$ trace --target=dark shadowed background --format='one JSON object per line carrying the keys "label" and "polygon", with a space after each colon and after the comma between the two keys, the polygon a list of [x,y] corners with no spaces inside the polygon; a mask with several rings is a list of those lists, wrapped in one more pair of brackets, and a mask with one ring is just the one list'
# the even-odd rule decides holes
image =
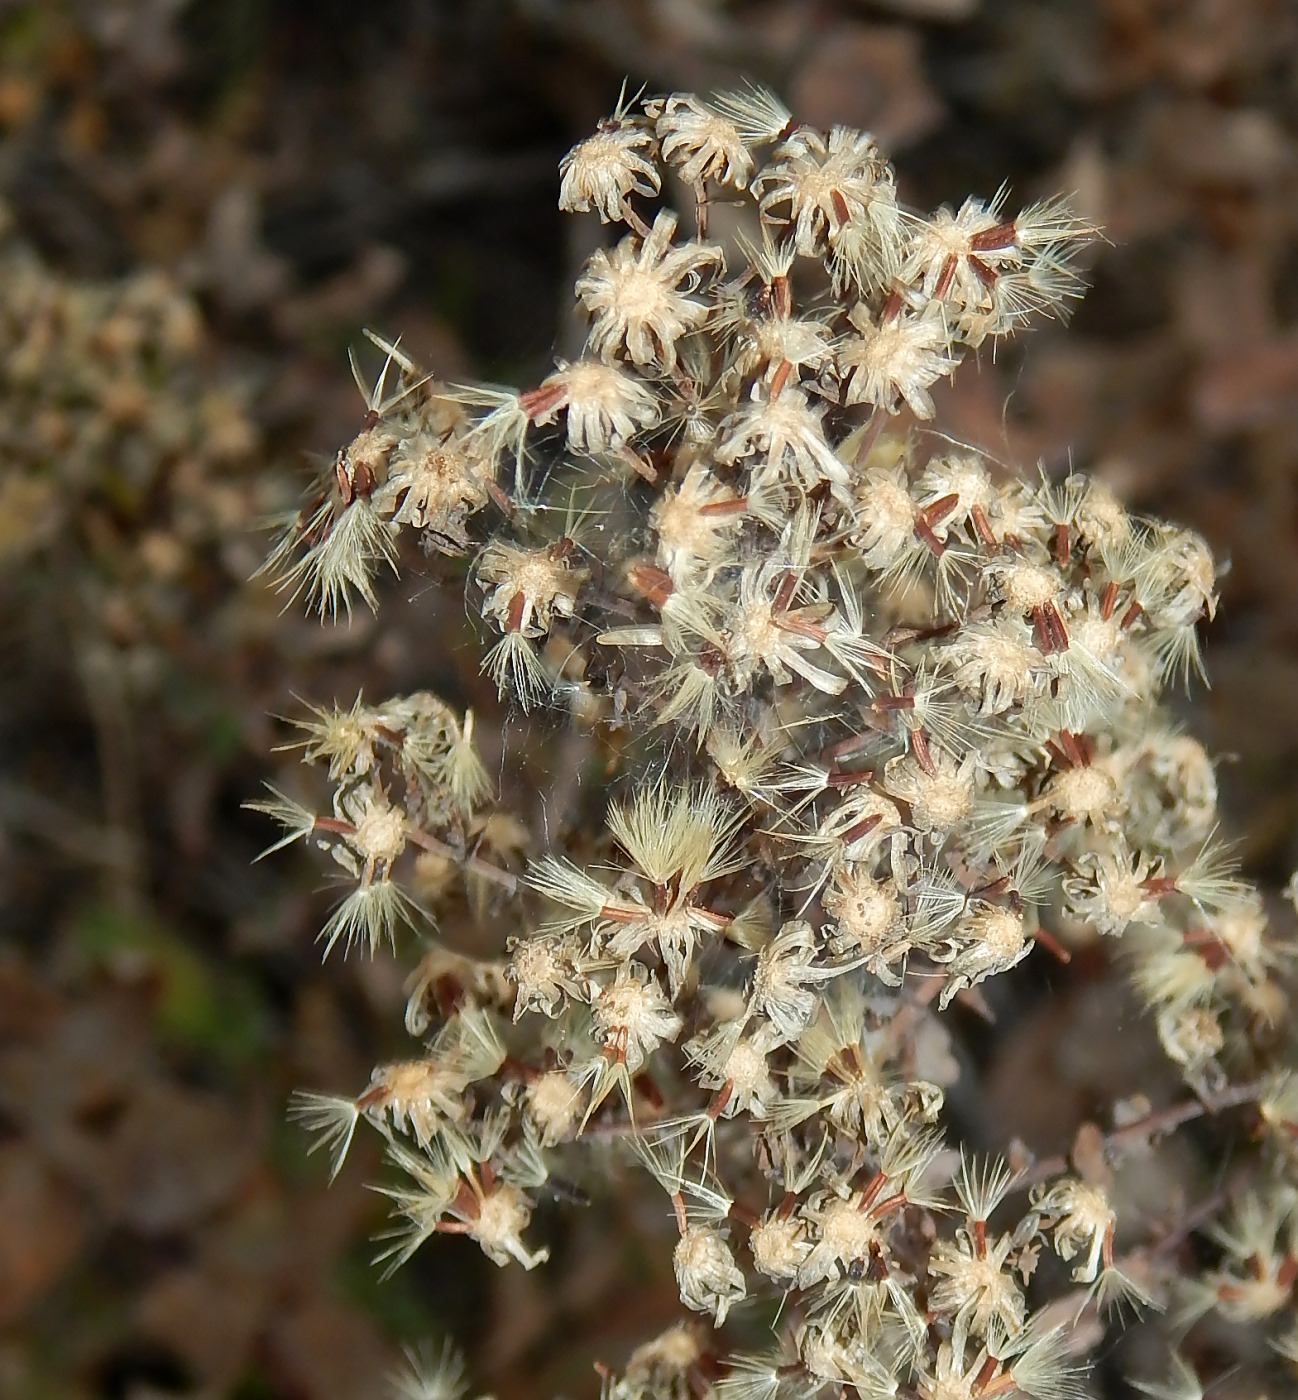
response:
{"label": "dark shadowed background", "polygon": [[[333,699],[434,687],[499,725],[499,708],[476,674],[476,644],[448,575],[416,558],[374,622],[320,629],[248,579],[266,547],[256,522],[294,498],[307,450],[330,455],[360,424],[344,351],[366,325],[394,337],[437,375],[532,383],[573,335],[567,288],[601,230],[555,211],[557,159],[614,104],[620,85],[710,90],[748,75],[776,87],[802,121],[870,128],[895,157],[904,200],[924,208],[1012,185],[1011,203],[1064,189],[1108,232],[1070,328],[1043,326],[944,390],[943,426],[1028,470],[1073,462],[1103,475],[1132,505],[1193,525],[1230,564],[1206,653],[1214,687],[1180,703],[1186,722],[1220,760],[1225,809],[1250,874],[1275,889],[1298,861],[1298,17],[1292,0],[378,0],[41,0],[0,4],[0,639],[0,1395],[54,1400],[179,1395],[248,1400],[345,1400],[378,1394],[403,1342],[455,1333],[483,1390],[510,1397],[597,1394],[592,1359],[616,1362],[677,1310],[669,1269],[634,1218],[605,1246],[614,1206],[566,1214],[548,1271],[496,1270],[468,1243],[449,1239],[382,1284],[369,1262],[384,1217],[377,1154],[358,1149],[331,1190],[283,1113],[293,1086],[360,1090],[376,1057],[398,1052],[404,966],[395,958],[321,966],[312,940],[330,896],[310,860],[291,854],[252,866],[268,830],[239,806],[292,760],[274,716]],[[1068,998],[1001,1040],[964,1127],[990,1144],[1017,1133],[1052,1151],[1090,1100],[1127,1091],[1132,1066],[1085,1048],[1090,1006],[1083,968]],[[464,923],[461,946],[498,950],[507,931]]]}

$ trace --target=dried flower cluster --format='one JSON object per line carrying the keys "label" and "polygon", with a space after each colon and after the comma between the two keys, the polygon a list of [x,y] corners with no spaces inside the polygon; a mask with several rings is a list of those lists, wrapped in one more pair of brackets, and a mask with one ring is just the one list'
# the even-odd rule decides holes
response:
{"label": "dried flower cluster", "polygon": [[[1254,1325],[1297,1361],[1298,1192],[1287,1184],[1298,1103],[1281,1055],[1286,952],[1217,838],[1213,764],[1157,707],[1161,690],[1199,670],[1197,624],[1215,609],[1215,562],[1195,534],[1132,515],[1096,480],[1029,480],[930,429],[933,386],[1037,313],[1060,315],[1081,289],[1076,260],[1096,232],[1057,199],[1010,214],[1003,195],[925,217],[899,206],[892,168],[867,133],[797,127],[773,95],[754,88],[705,100],[687,93],[620,106],[562,161],[560,205],[618,227],[575,284],[589,327],[585,352],[524,392],[436,383],[389,343],[362,427],[275,550],[269,567],[324,615],[376,597],[375,576],[398,562],[403,525],[430,551],[471,556],[467,595],[491,639],[483,663],[508,700],[594,735],[627,782],[607,803],[606,832],[550,831],[550,851],[519,874],[474,745],[473,722],[427,694],[318,711],[303,722],[305,761],[325,765],[335,794],[327,817],[276,793],[261,805],[295,838],[324,845],[355,883],[321,934],[326,946],[390,940],[460,880],[503,931],[496,962],[433,950],[414,976],[406,1026],[424,1044],[408,1061],[380,1066],[356,1097],[304,1092],[294,1108],[341,1164],[360,1118],[388,1138],[397,1231],[385,1257],[395,1266],[436,1233],[469,1234],[495,1263],[537,1267],[548,1255],[529,1227],[538,1195],[617,1143],[658,1183],[677,1226],[673,1265],[688,1320],[647,1344],[606,1385],[617,1400],[708,1394],[762,1400],[842,1394],[972,1400],[1018,1392],[1051,1400],[1086,1393],[1083,1353],[1121,1303]],[[983,985],[1033,956],[1060,959],[1094,940],[1114,940],[1188,1098],[1080,1135],[1071,1160],[982,1158],[951,1145],[943,1103],[958,1077],[948,1006],[988,1012]],[[1180,1121],[1257,1102],[1260,1169],[1219,1224],[1201,1223],[1212,1266],[1180,1279],[1174,1244],[1118,1214],[1114,1169]],[[784,1300],[768,1344],[734,1352],[719,1328],[762,1296]],[[693,200],[694,237],[665,203],[673,185]],[[719,196],[739,234],[710,242]],[[1178,1359],[1179,1391],[1199,1395],[1193,1367]],[[416,877],[423,907],[398,883]]]}
{"label": "dried flower cluster", "polygon": [[[249,387],[227,377],[220,382],[204,362],[205,330],[197,308],[164,273],[145,271],[117,281],[76,281],[49,269],[17,235],[8,209],[0,204],[0,436],[4,445],[4,470],[0,478],[0,568],[22,564],[57,538],[65,570],[73,553],[87,556],[106,574],[134,584],[142,573],[171,582],[185,572],[187,552],[246,525],[247,507],[221,471],[251,455],[258,441],[249,413]],[[138,558],[122,562],[131,531],[160,496],[167,502],[166,527],[142,533]],[[92,589],[81,606],[93,606]]]}

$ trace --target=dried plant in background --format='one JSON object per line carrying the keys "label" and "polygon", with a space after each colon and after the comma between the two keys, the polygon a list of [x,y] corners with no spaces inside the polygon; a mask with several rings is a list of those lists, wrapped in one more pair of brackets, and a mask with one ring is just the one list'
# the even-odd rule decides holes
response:
{"label": "dried plant in background", "polygon": [[15,631],[40,618],[48,653],[60,657],[85,700],[97,742],[103,811],[86,813],[72,793],[44,793],[41,779],[6,782],[0,809],[19,831],[31,831],[98,875],[119,905],[140,908],[146,878],[146,805],[140,785],[138,710],[176,682],[185,649],[175,637],[211,608],[212,595],[243,571],[245,550],[237,541],[274,497],[247,471],[261,447],[253,410],[255,383],[218,362],[200,310],[174,279],[157,270],[118,279],[71,279],[47,265],[14,229],[8,208],[0,205],[0,432],[5,456],[0,488],[0,574],[11,587]]}
{"label": "dried plant in background", "polygon": [[[1278,1356],[1293,1353],[1289,1084],[1280,1043],[1287,952],[1217,834],[1213,764],[1158,708],[1161,691],[1200,672],[1197,624],[1215,610],[1215,563],[1196,534],[1132,515],[1096,480],[1026,477],[932,428],[931,386],[1038,314],[1061,315],[1082,287],[1077,261],[1097,232],[1056,199],[1010,213],[1004,193],[925,217],[899,205],[891,165],[866,133],[795,127],[773,94],[755,89],[628,101],[563,159],[560,206],[615,226],[575,284],[589,328],[584,354],[527,391],[439,384],[387,341],[361,426],[277,544],[267,567],[325,617],[377,599],[376,576],[398,563],[402,526],[428,551],[471,556],[466,595],[483,620],[485,670],[538,727],[578,727],[609,754],[605,822],[547,831],[548,853],[520,872],[497,842],[490,782],[474,753],[473,722],[427,694],[321,709],[302,722],[305,762],[325,765],[334,794],[328,816],[278,793],[255,805],[331,855],[353,884],[320,936],[325,945],[388,942],[404,922],[426,931],[454,879],[501,931],[499,958],[476,963],[434,945],[411,980],[407,1027],[423,1044],[408,1060],[379,1066],[359,1095],[304,1091],[293,1109],[340,1168],[361,1118],[387,1138],[395,1230],[381,1257],[395,1268],[439,1233],[468,1234],[496,1264],[535,1269],[548,1257],[529,1227],[538,1195],[614,1156],[638,1162],[677,1226],[672,1261],[688,1320],[643,1347],[605,1387],[618,1396],[711,1393],[752,1400],[840,1391],[941,1400],[1023,1393],[1050,1399],[1086,1393],[1085,1355],[1124,1310],[1166,1310],[1179,1332],[1210,1313],[1272,1342]],[[965,1149],[943,1109],[961,1067],[951,1054],[953,1006],[986,1012],[985,986],[1032,956],[1062,961],[1095,939],[1114,939],[1184,1094],[1166,1107],[1114,1105],[1111,1133],[1083,1123],[1069,1159],[1037,1158],[1021,1143],[985,1159]],[[1256,1162],[1219,1225],[1208,1211],[1171,1220],[1119,1215],[1114,1172],[1183,1121],[1260,1105]],[[1186,1276],[1173,1245],[1197,1230],[1216,1263]],[[674,185],[695,224],[646,203]],[[738,231],[712,242],[718,204]]]}

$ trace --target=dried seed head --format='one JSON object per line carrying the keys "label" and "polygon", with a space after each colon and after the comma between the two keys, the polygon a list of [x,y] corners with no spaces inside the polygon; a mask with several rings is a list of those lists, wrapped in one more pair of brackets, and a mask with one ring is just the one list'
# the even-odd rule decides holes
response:
{"label": "dried seed head", "polygon": [[862,403],[894,415],[905,405],[921,420],[931,419],[936,411],[929,389],[936,380],[953,372],[959,362],[951,356],[950,334],[940,318],[930,315],[915,316],[902,313],[878,322],[864,305],[859,303],[848,316],[858,335],[845,341],[838,350],[837,366],[844,385],[844,402],[849,405]]}
{"label": "dried seed head", "polygon": [[1193,1073],[1200,1073],[1224,1049],[1225,1039],[1218,1015],[1208,1007],[1193,1007],[1178,1009],[1173,1007],[1160,1012],[1157,1019],[1157,1029],[1163,1049],[1174,1062],[1185,1067]]}
{"label": "dried seed head", "polygon": [[746,502],[714,478],[703,461],[693,464],[679,483],[668,487],[650,513],[650,524],[657,537],[657,562],[666,569],[678,587],[726,558],[736,531],[743,524]]}
{"label": "dried seed head", "polygon": [[874,956],[882,952],[898,932],[901,903],[895,884],[888,880],[877,880],[866,871],[853,864],[836,866],[831,886],[822,897],[825,910],[838,921],[838,934],[835,944],[837,951],[856,950],[868,956]]}
{"label": "dried seed head", "polygon": [[407,845],[405,813],[389,803],[382,797],[374,794],[366,794],[360,815],[357,820],[354,833],[349,838],[350,842],[365,859],[390,865],[401,855]]}
{"label": "dried seed head", "polygon": [[646,108],[656,119],[656,130],[665,160],[676,167],[680,180],[689,185],[700,185],[709,179],[741,190],[746,188],[754,168],[753,159],[735,122],[692,94],[677,93]]}
{"label": "dried seed head", "polygon": [[484,588],[483,615],[495,621],[501,630],[533,638],[546,635],[556,617],[571,617],[578,593],[589,573],[588,569],[573,559],[571,551],[554,547],[526,549],[495,542],[484,550],[476,565],[476,576]]}
{"label": "dried seed head", "polygon": [[633,193],[649,196],[658,194],[661,178],[651,158],[656,144],[652,133],[643,127],[614,117],[597,132],[576,145],[564,156],[559,167],[561,178],[559,209],[571,212],[597,211],[603,223],[619,221],[624,217],[624,200]]}
{"label": "dried seed head", "polygon": [[548,1248],[529,1252],[521,1238],[531,1219],[531,1203],[520,1190],[506,1182],[497,1182],[492,1191],[480,1200],[475,1218],[470,1221],[469,1233],[478,1243],[486,1256],[500,1267],[516,1261],[529,1270],[548,1259]]}
{"label": "dried seed head", "polygon": [[959,763],[941,750],[934,750],[927,768],[914,754],[890,761],[885,773],[885,785],[891,794],[910,805],[912,822],[918,830],[928,833],[947,833],[956,828],[972,811],[975,793],[974,775],[975,766],[972,756]]}
{"label": "dried seed head", "polygon": [[1106,1266],[1112,1264],[1112,1244],[1116,1218],[1105,1191],[1099,1186],[1070,1178],[1054,1184],[1049,1190],[1034,1193],[1033,1202],[1036,1209],[1051,1219],[1055,1249],[1062,1259],[1069,1260],[1085,1248],[1087,1257],[1072,1272],[1073,1280],[1080,1282],[1094,1282],[1103,1260]]}
{"label": "dried seed head", "polygon": [[673,245],[677,219],[672,213],[661,211],[643,242],[629,236],[611,250],[596,250],[576,284],[577,295],[593,319],[588,343],[594,352],[610,362],[623,350],[635,365],[671,371],[677,364],[677,342],[688,332],[702,327],[710,312],[706,303],[692,295],[703,275],[719,268],[724,260],[720,249],[700,244]]}
{"label": "dried seed head", "polygon": [[613,981],[598,991],[591,1004],[596,1026],[602,1034],[606,1051],[614,1054],[624,1063],[629,1074],[637,1073],[649,1055],[664,1041],[675,1041],[684,1023],[682,1017],[673,1010],[660,985],[641,965],[630,963],[619,967]]}
{"label": "dried seed head", "polygon": [[526,1086],[525,1093],[526,1112],[538,1131],[540,1143],[544,1147],[550,1147],[568,1138],[576,1124],[581,1107],[582,1095],[564,1070],[552,1070],[542,1074]]}
{"label": "dried seed head", "polygon": [[969,910],[954,935],[955,948],[951,953],[940,955],[940,959],[947,967],[951,980],[942,992],[942,1005],[947,1004],[959,989],[976,985],[989,976],[1010,970],[1026,957],[1032,947],[1021,911],[978,900],[970,902]]}
{"label": "dried seed head", "polygon": [[817,256],[832,231],[859,220],[878,227],[881,256],[890,258],[895,201],[892,174],[870,135],[837,126],[827,136],[802,126],[777,148],[775,161],[752,183],[763,219],[773,219],[773,211],[787,207],[787,222],[792,223],[794,246],[801,256]]}
{"label": "dried seed head", "polygon": [[1016,613],[1025,614],[1055,603],[1061,594],[1062,581],[1058,573],[1051,568],[1020,559],[1009,563],[996,562],[989,566],[989,572],[1007,603]]}
{"label": "dried seed head", "polygon": [[673,1264],[682,1302],[692,1310],[711,1314],[719,1327],[723,1323],[731,1306],[746,1296],[746,1284],[723,1233],[714,1226],[690,1226],[684,1231],[673,1253]]}
{"label": "dried seed head", "polygon": [[995,620],[968,624],[960,628],[955,637],[942,651],[943,660],[950,665],[953,678],[962,691],[978,702],[978,713],[988,715],[999,714],[1041,692],[1048,679],[1040,650],[1034,645],[1031,630],[1017,616],[1003,615]]}
{"label": "dried seed head", "polygon": [[1052,809],[1068,820],[1089,822],[1094,825],[1102,826],[1108,824],[1120,811],[1119,790],[1115,781],[1106,768],[1098,765],[1070,768],[1052,779],[1046,790],[1046,796]]}
{"label": "dried seed head", "polygon": [[506,948],[511,958],[506,974],[517,987],[513,1017],[516,1022],[527,1011],[539,1011],[548,1018],[556,1016],[568,996],[579,996],[579,982],[576,968],[579,946],[573,939],[560,935],[542,935],[533,937],[511,939]]}
{"label": "dried seed head", "polygon": [[633,438],[637,430],[652,428],[658,425],[660,412],[654,393],[647,385],[618,366],[598,360],[580,360],[569,364],[561,361],[556,372],[543,381],[534,394],[540,406],[530,417],[535,424],[551,423],[559,411],[565,411],[568,449],[592,456],[612,452]]}
{"label": "dried seed head", "polygon": [[423,529],[462,550],[468,547],[467,516],[487,505],[486,467],[474,454],[468,441],[422,432],[400,442],[390,459],[386,482],[373,493],[374,509],[390,516],[393,523]]}

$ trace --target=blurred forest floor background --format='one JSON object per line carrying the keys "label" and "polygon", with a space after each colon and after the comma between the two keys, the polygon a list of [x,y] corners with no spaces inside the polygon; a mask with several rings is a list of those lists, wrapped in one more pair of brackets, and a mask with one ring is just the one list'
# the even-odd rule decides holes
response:
{"label": "blurred forest floor background", "polygon": [[[1212,752],[1249,874],[1275,889],[1298,861],[1298,10],[1290,0],[397,0],[8,0],[0,9],[0,920],[0,1393],[26,1400],[120,1400],[162,1394],[255,1400],[351,1400],[379,1394],[402,1341],[452,1332],[467,1348],[477,1384],[509,1398],[597,1394],[591,1358],[618,1360],[676,1312],[667,1261],[598,1248],[607,1224],[591,1209],[557,1242],[558,1260],[536,1275],[493,1269],[470,1243],[450,1239],[381,1284],[369,1264],[384,1202],[364,1187],[380,1164],[359,1149],[332,1190],[283,1111],[293,1086],[360,1089],[374,1060],[397,1052],[404,966],[390,957],[321,966],[311,939],[329,899],[307,858],[251,864],[269,830],[239,806],[289,763],[280,716],[314,704],[430,687],[479,711],[487,735],[508,721],[477,674],[477,643],[437,563],[370,617],[323,629],[250,578],[267,545],[257,523],[296,500],[307,450],[330,456],[360,423],[344,349],[371,325],[441,376],[533,383],[573,338],[568,288],[600,228],[556,212],[557,159],[614,104],[619,86],[708,90],[750,76],[780,90],[800,120],[869,128],[895,156],[905,201],[926,208],[1010,184],[1019,199],[1068,190],[1108,234],[1072,327],[1043,326],[945,391],[944,427],[1023,467],[1094,469],[1134,505],[1198,528],[1231,566],[1206,650],[1213,689],[1197,688],[1184,718]],[[1133,1069],[1088,1048],[1085,976],[1047,1019],[1025,1017],[984,1068],[973,1136],[1052,1149],[1089,1098],[1121,1092]],[[497,950],[506,934],[465,918],[459,946]]]}

